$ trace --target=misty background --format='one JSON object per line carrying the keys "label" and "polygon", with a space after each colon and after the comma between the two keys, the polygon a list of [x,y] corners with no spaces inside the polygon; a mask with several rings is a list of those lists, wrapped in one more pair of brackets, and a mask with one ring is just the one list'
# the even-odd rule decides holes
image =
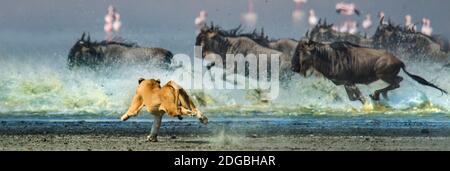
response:
{"label": "misty background", "polygon": [[[169,49],[176,53],[184,53],[191,54],[195,38],[194,20],[200,10],[208,10],[208,23],[212,21],[226,29],[234,28],[241,23],[240,15],[248,10],[248,0],[112,0],[0,0],[0,52],[3,57],[13,53],[17,54],[26,53],[57,53],[64,56],[83,31],[90,33],[94,40],[102,40],[106,37],[103,31],[104,21],[107,6],[111,4],[117,8],[121,15],[122,24],[121,36],[128,40],[136,42],[144,46],[156,46]],[[263,27],[270,38],[300,38],[309,27],[306,21],[308,9],[314,9],[318,18],[327,18],[328,22],[339,23],[346,18],[335,13],[335,4],[342,0],[309,0],[302,8],[305,14],[303,21],[300,25],[293,25],[291,16],[296,4],[291,0],[254,0],[255,11],[258,15],[257,28]],[[378,20],[377,15],[379,11],[383,10],[394,23],[403,24],[403,19],[406,14],[412,14],[414,22],[419,23],[423,17],[430,18],[435,34],[441,34],[450,37],[450,0],[354,0],[345,2],[354,2],[362,13],[361,17],[352,17],[361,22],[366,14],[370,12],[374,25],[368,35],[372,35]]]}

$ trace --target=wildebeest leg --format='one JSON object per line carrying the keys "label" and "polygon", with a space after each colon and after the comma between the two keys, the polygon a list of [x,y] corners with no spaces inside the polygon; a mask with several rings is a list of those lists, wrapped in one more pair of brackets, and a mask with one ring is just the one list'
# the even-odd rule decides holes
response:
{"label": "wildebeest leg", "polygon": [[154,115],[154,122],[153,122],[150,134],[147,138],[148,141],[153,142],[157,142],[158,140],[157,141],[157,136],[159,132],[161,124],[162,118],[162,114],[158,114]]}
{"label": "wildebeest leg", "polygon": [[388,91],[396,89],[400,87],[399,83],[403,80],[403,78],[399,76],[397,76],[393,78],[382,78],[382,80],[390,84],[390,85],[382,89],[378,90],[377,89],[374,93],[374,96],[379,99],[380,92],[383,96],[383,98],[388,99],[387,93]]}
{"label": "wildebeest leg", "polygon": [[354,88],[355,96],[357,96],[358,100],[364,105],[366,103],[366,99],[365,98],[357,87],[354,85],[353,88]]}
{"label": "wildebeest leg", "polygon": [[349,84],[345,85],[345,88],[350,100],[353,101],[359,100],[361,103],[365,104],[366,101],[364,97],[360,91],[356,86],[357,85],[352,84]]}
{"label": "wildebeest leg", "polygon": [[351,101],[355,101],[358,100],[358,99],[354,90],[353,85],[346,85],[344,86],[348,96]]}

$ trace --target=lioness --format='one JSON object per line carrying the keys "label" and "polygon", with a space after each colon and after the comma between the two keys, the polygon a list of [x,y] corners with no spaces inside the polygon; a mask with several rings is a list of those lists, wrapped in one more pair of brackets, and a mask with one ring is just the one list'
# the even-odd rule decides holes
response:
{"label": "lioness", "polygon": [[182,120],[182,115],[194,116],[198,118],[202,124],[207,124],[208,120],[206,116],[196,108],[191,99],[188,95],[186,91],[173,81],[168,81],[162,88],[159,79],[148,79],[140,78],[138,82],[139,84],[137,88],[136,93],[128,110],[126,113],[122,115],[121,120],[125,121],[131,117],[137,116],[140,110],[145,106],[146,106],[148,112],[154,114],[154,120],[150,135],[146,138],[151,142],[158,142],[157,137],[161,124],[161,120],[164,113],[166,113],[172,117],[177,117]]}

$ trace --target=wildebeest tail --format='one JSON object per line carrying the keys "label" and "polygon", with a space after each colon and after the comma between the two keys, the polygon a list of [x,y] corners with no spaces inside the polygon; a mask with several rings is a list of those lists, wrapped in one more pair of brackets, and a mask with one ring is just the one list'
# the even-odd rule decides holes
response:
{"label": "wildebeest tail", "polygon": [[448,94],[447,91],[444,90],[429,82],[423,78],[419,76],[409,73],[405,68],[405,65],[403,65],[402,68],[405,73],[413,79],[419,83],[423,85],[429,86],[435,88],[439,90],[443,93]]}
{"label": "wildebeest tail", "polygon": [[172,52],[168,50],[167,49],[164,53],[165,56],[167,61],[165,62],[170,63],[173,58],[173,56],[174,56]]}

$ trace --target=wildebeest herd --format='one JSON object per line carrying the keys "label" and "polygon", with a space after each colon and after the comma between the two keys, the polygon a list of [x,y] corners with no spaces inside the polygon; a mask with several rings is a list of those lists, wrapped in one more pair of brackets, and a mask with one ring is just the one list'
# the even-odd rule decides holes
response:
{"label": "wildebeest herd", "polygon": [[[376,101],[380,100],[380,95],[387,99],[389,91],[399,88],[403,78],[398,75],[401,70],[420,84],[436,88],[447,95],[446,91],[418,76],[407,72],[405,63],[401,60],[411,60],[435,62],[448,66],[449,48],[448,42],[441,37],[431,37],[402,26],[381,22],[373,36],[335,32],[332,28],[334,25],[320,22],[300,40],[290,39],[269,39],[263,30],[246,33],[239,27],[229,30],[225,30],[213,24],[204,26],[197,35],[195,45],[201,47],[202,52],[201,56],[204,60],[209,61],[208,68],[215,67],[222,67],[226,71],[236,71],[235,65],[225,65],[227,54],[241,54],[245,56],[252,54],[256,56],[257,63],[252,63],[257,65],[263,60],[270,64],[271,57],[274,53],[279,56],[279,65],[282,82],[291,79],[290,75],[297,73],[306,76],[308,70],[313,70],[337,85],[343,85],[351,101],[359,101],[364,104],[368,101],[357,88],[355,84],[369,84],[380,79],[389,85],[385,88],[374,91],[370,96],[372,100]],[[83,33],[82,37],[72,47],[68,56],[68,65],[71,69],[86,66],[95,68],[124,63],[129,65],[147,63],[153,66],[165,68],[171,70],[173,54],[168,50],[160,48],[145,48],[132,43],[128,43],[112,41],[93,42]],[[244,76],[253,76],[247,72],[251,66],[249,62]],[[216,64],[216,57],[221,57],[222,64]],[[261,55],[267,55],[268,58],[260,58]],[[182,114],[172,114],[178,116]]]}
{"label": "wildebeest herd", "polygon": [[[399,25],[389,22],[385,23],[381,20],[375,34],[370,37],[365,35],[342,33],[337,32],[332,29],[333,24],[327,24],[326,20],[323,22],[319,21],[317,25],[305,34],[300,40],[290,39],[270,39],[262,30],[245,33],[240,26],[234,29],[225,30],[213,24],[204,26],[196,37],[195,45],[202,48],[202,57],[211,62],[209,66],[224,66],[225,70],[235,70],[234,65],[218,65],[214,63],[215,59],[207,58],[215,54],[225,63],[226,54],[254,54],[259,59],[260,54],[267,54],[270,60],[270,54],[279,54],[280,63],[279,67],[283,75],[288,75],[291,71],[304,73],[311,68],[327,78],[337,85],[344,85],[350,100],[360,100],[363,104],[365,101],[355,84],[368,84],[380,79],[388,83],[388,87],[374,92],[370,97],[374,100],[379,100],[380,94],[387,98],[387,91],[398,88],[402,78],[398,75],[400,68],[404,70],[405,65],[400,59],[440,62],[444,65],[448,64],[449,49],[447,41],[440,37],[431,37]],[[111,64],[124,62],[137,64],[148,63],[157,66],[168,68],[172,60],[173,55],[170,51],[160,48],[150,48],[140,47],[135,44],[111,41],[93,42],[83,33],[82,37],[75,44],[70,51],[68,58],[68,63],[71,68],[77,66],[106,66]],[[434,87],[446,93],[447,92],[417,76],[404,71],[410,76],[420,83]],[[280,77],[285,80],[289,77]]]}

